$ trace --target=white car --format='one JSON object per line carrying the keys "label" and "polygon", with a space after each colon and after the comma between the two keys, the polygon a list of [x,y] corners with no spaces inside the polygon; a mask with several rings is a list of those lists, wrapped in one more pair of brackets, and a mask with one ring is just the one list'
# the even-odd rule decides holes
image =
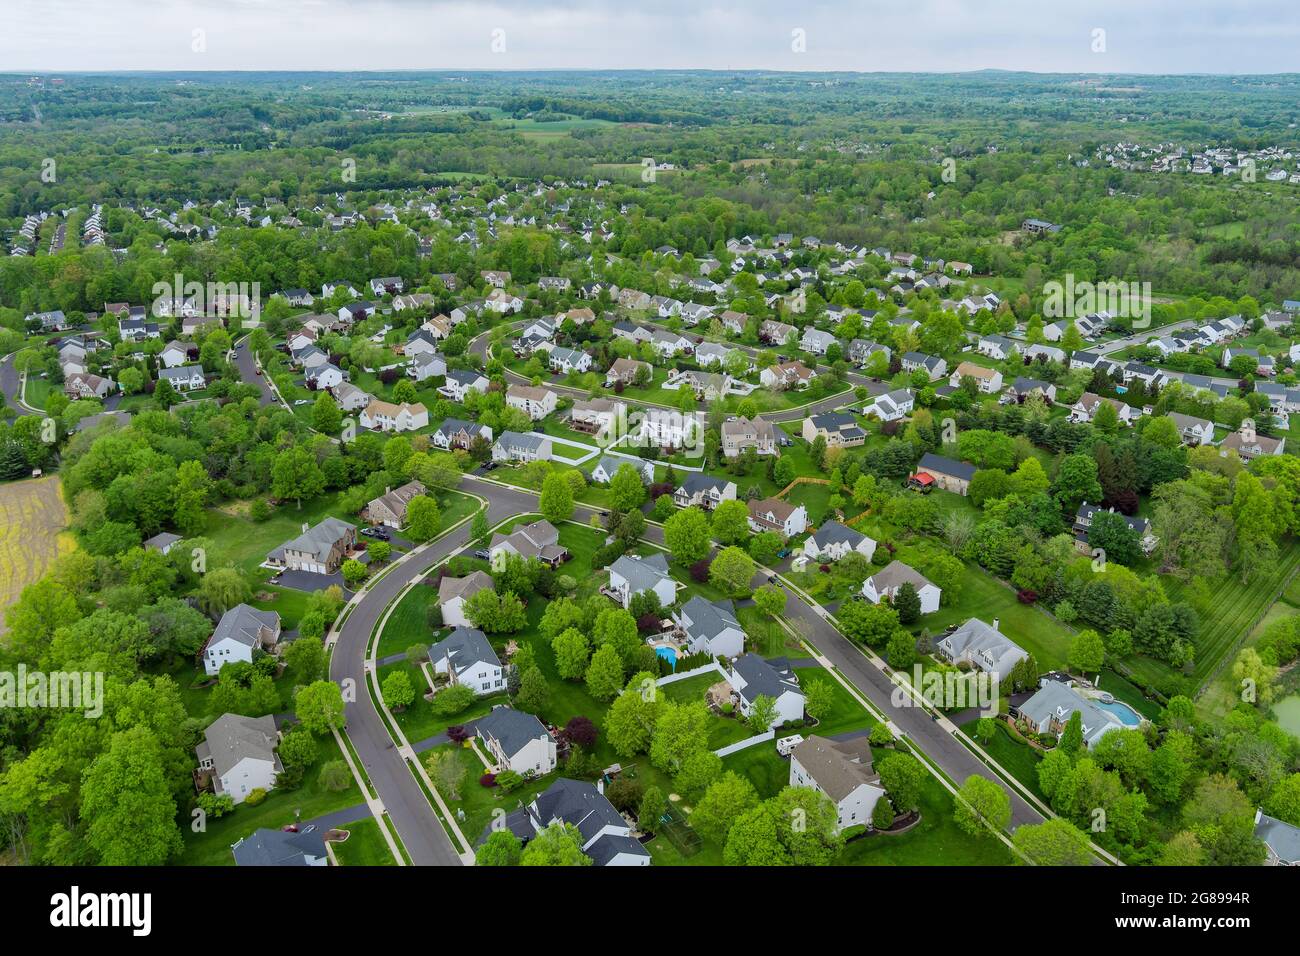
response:
{"label": "white car", "polygon": [[306,399],[300,399],[293,402],[294,406],[301,406],[311,404],[311,401]]}

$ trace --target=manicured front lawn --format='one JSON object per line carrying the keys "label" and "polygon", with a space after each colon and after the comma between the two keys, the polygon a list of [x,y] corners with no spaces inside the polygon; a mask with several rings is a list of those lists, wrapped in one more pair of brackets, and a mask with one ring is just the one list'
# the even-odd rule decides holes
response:
{"label": "manicured front lawn", "polygon": [[349,778],[348,787],[341,791],[328,791],[319,786],[320,767],[326,762],[344,759],[332,735],[317,739],[320,755],[315,763],[307,769],[303,783],[295,790],[272,789],[261,804],[255,807],[240,805],[232,812],[216,820],[209,819],[204,833],[192,833],[187,812],[182,830],[184,847],[179,863],[183,865],[234,865],[231,845],[262,827],[276,829],[291,823],[308,820],[330,812],[348,808],[363,802],[363,797],[353,778]]}
{"label": "manicured front lawn", "polygon": [[392,609],[382,630],[376,651],[376,657],[381,660],[394,654],[403,652],[414,643],[433,644],[437,637],[428,624],[428,613],[430,608],[438,605],[438,587],[431,579],[411,587]]}
{"label": "manicured front lawn", "polygon": [[1039,752],[1020,740],[1015,739],[1003,721],[997,720],[997,731],[987,745],[976,736],[977,718],[961,725],[962,730],[995,760],[1000,765],[1041,799],[1047,799],[1039,784],[1037,768],[1042,758]]}
{"label": "manicured front lawn", "polygon": [[339,865],[350,866],[393,866],[398,865],[380,830],[378,822],[372,818],[367,818],[342,828],[350,834],[345,841],[332,844],[334,853]]}
{"label": "manicured front lawn", "polygon": [[830,713],[822,717],[816,727],[799,731],[805,735],[814,734],[825,737],[855,730],[870,730],[878,723],[863,706],[827,671],[819,665],[795,667],[795,672],[803,688],[811,681],[823,683],[831,688],[833,701]]}

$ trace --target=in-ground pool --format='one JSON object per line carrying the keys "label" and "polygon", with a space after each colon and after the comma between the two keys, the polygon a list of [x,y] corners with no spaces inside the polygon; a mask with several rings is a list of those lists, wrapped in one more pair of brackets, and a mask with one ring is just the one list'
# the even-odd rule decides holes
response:
{"label": "in-ground pool", "polygon": [[1115,715],[1126,727],[1139,727],[1141,722],[1141,717],[1133,708],[1122,702],[1113,699],[1109,700],[1094,698],[1091,702],[1096,706]]}
{"label": "in-ground pool", "polygon": [[662,645],[656,648],[656,654],[660,657],[668,661],[671,666],[675,667],[677,660],[677,652],[673,647]]}

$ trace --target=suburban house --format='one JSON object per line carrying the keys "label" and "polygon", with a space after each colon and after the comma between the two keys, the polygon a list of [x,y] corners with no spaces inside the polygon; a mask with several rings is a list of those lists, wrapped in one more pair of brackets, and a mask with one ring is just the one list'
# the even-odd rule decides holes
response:
{"label": "suburban house", "polygon": [[278,829],[258,828],[252,834],[237,841],[231,848],[237,866],[328,866],[329,862],[324,837],[326,831],[318,829],[311,832],[292,832]]}
{"label": "suburban house", "polygon": [[1275,866],[1300,866],[1300,829],[1257,810],[1255,818],[1254,835],[1266,845],[1266,865]]}
{"label": "suburban house", "polygon": [[625,403],[606,398],[594,398],[592,399],[575,399],[570,410],[569,419],[569,426],[580,432],[614,436],[616,425],[627,422],[627,407]]}
{"label": "suburban house", "polygon": [[799,361],[787,361],[763,369],[760,374],[760,383],[765,387],[780,389],[801,389],[808,386],[813,380],[815,373]]}
{"label": "suburban house", "polygon": [[184,365],[186,366],[160,368],[157,373],[160,381],[166,380],[176,391],[189,391],[202,389],[206,383],[202,365]]}
{"label": "suburban house", "polygon": [[882,353],[885,363],[891,360],[892,353],[890,347],[863,339],[853,339],[850,343],[848,353],[849,361],[860,366],[864,366],[871,362],[874,355]]}
{"label": "suburban house", "polygon": [[165,346],[158,356],[159,360],[165,368],[176,368],[184,365],[190,361],[190,348],[183,343],[174,340]]}
{"label": "suburban house", "polygon": [[[651,866],[651,855],[632,834],[632,827],[603,794],[604,779],[595,783],[559,778],[525,807],[514,811],[505,817],[505,825],[524,845],[555,822],[573,826],[582,835],[581,851],[592,860],[594,866]],[[480,838],[485,840],[493,830],[490,825]]]}
{"label": "suburban house", "polygon": [[460,685],[468,687],[479,695],[496,693],[505,690],[505,681],[502,664],[482,631],[466,626],[460,626],[444,639],[430,646],[428,656],[436,674],[447,674],[451,685]]}
{"label": "suburban house", "polygon": [[414,356],[411,360],[406,374],[416,382],[422,382],[432,378],[445,376],[448,370],[445,358],[440,354],[435,352],[431,353],[425,352]]}
{"label": "suburban house", "polygon": [[569,551],[558,543],[559,532],[551,523],[542,518],[529,524],[516,528],[508,535],[497,532],[493,534],[489,547],[489,558],[494,568],[500,566],[508,555],[516,555],[526,559],[537,559],[553,568],[567,559]]}
{"label": "suburban house", "polygon": [[365,518],[373,524],[380,524],[396,529],[404,527],[407,522],[407,509],[410,502],[417,497],[426,494],[427,488],[416,479],[394,490],[388,488],[384,495],[371,500],[365,508]]}
{"label": "suburban house", "polygon": [[621,467],[625,465],[629,466],[636,470],[643,483],[647,486],[653,482],[654,468],[653,463],[640,459],[627,458],[618,456],[606,455],[601,457],[591,472],[591,480],[596,483],[607,484],[611,481]]}
{"label": "suburban house", "polygon": [[214,791],[218,795],[229,795],[236,804],[241,804],[255,788],[270,792],[283,768],[277,753],[278,735],[273,716],[249,717],[226,712],[206,728],[203,741],[198,744],[196,751],[200,768],[210,772]]}
{"label": "suburban house", "polygon": [[355,547],[356,527],[335,517],[327,517],[313,527],[304,527],[302,534],[272,551],[267,558],[268,565],[286,570],[331,574],[337,572],[344,559]]}
{"label": "suburban house", "polygon": [[64,387],[64,393],[71,399],[102,399],[112,392],[114,386],[112,381],[106,378],[86,372],[80,372],[65,376]]}
{"label": "suburban house", "polygon": [[1091,392],[1085,392],[1071,408],[1070,415],[1070,420],[1074,422],[1091,422],[1095,416],[1102,403],[1107,403],[1114,407],[1121,425],[1130,423],[1135,416],[1134,411],[1131,407],[1115,399],[1103,397]]}
{"label": "suburban house", "polygon": [[714,657],[724,657],[731,658],[739,656],[744,650],[745,634],[736,617],[732,603],[727,600],[711,602],[697,594],[672,616],[678,630],[687,641],[691,654],[704,653]]}
{"label": "suburban house", "polygon": [[845,741],[837,741],[811,734],[793,748],[790,758],[789,786],[810,788],[826,795],[836,805],[838,829],[842,830],[854,826],[871,827],[875,804],[886,795],[873,768],[870,744],[866,737],[861,737]]}
{"label": "suburban house", "polygon": [[679,507],[699,506],[706,511],[711,510],[723,501],[736,499],[736,486],[734,482],[696,472],[688,475],[674,493],[674,503]]}
{"label": "suburban house", "polygon": [[866,435],[855,415],[845,412],[828,412],[813,416],[804,419],[801,436],[811,445],[819,435],[825,439],[827,445],[831,447],[850,447],[862,445],[866,439]]}
{"label": "suburban house", "polygon": [[726,418],[720,429],[722,451],[725,457],[734,458],[741,454],[745,448],[753,447],[758,455],[780,455],[775,426],[758,415],[751,419],[740,416]]}
{"label": "suburban house", "polygon": [[1056,386],[1050,382],[1026,377],[1017,377],[1009,388],[1008,394],[1016,400],[1021,401],[1036,393],[1040,394],[1049,403],[1054,402],[1056,397]]}
{"label": "suburban house", "polygon": [[970,362],[961,362],[950,376],[949,383],[954,388],[960,387],[963,379],[969,377],[975,381],[978,391],[983,394],[993,394],[1002,390],[1003,384],[1003,377],[1000,371]]}
{"label": "suburban house", "polygon": [[919,597],[921,613],[933,613],[939,609],[942,590],[913,568],[898,560],[893,560],[889,564],[866,579],[862,587],[862,593],[866,599],[872,603],[879,603],[884,600],[894,601],[899,589],[905,584],[911,584]]}
{"label": "suburban house", "polygon": [[692,369],[673,371],[661,386],[666,389],[689,388],[697,398],[706,401],[711,401],[725,397],[731,389],[733,381],[729,375]]}
{"label": "suburban house", "polygon": [[1027,653],[998,630],[999,622],[996,617],[991,625],[972,617],[956,629],[936,641],[935,648],[945,659],[954,664],[965,662],[984,673],[992,674],[999,682],[1005,680],[1017,664],[1028,657]]}
{"label": "suburban house", "polygon": [[512,384],[506,389],[506,404],[510,407],[516,408],[524,412],[534,421],[544,418],[555,411],[558,399],[556,392],[546,388]]}
{"label": "suburban house", "polygon": [[836,337],[830,333],[809,325],[804,331],[799,343],[800,350],[813,355],[825,355],[831,346],[838,344]]}
{"label": "suburban house", "polygon": [[1070,685],[1050,679],[1043,679],[1038,691],[1017,706],[1017,721],[1023,728],[1030,728],[1036,733],[1051,733],[1059,735],[1065,728],[1074,712],[1080,713],[1083,742],[1089,750],[1107,733],[1124,727],[1118,717],[1077,693]]}
{"label": "suburban house", "polygon": [[1258,457],[1270,455],[1282,455],[1285,444],[1285,438],[1274,438],[1257,433],[1251,423],[1247,419],[1238,430],[1226,436],[1219,445],[1221,455],[1226,457],[1228,451],[1235,451],[1244,462]]}
{"label": "suburban house", "polygon": [[605,381],[606,387],[613,387],[620,384],[624,386],[635,385],[640,375],[644,374],[647,382],[653,374],[653,368],[646,362],[629,358],[617,358],[611,365],[607,373]]}
{"label": "suburban house", "polygon": [[487,296],[485,302],[488,310],[501,314],[507,314],[520,311],[524,305],[524,299],[500,289],[493,289]]}
{"label": "suburban house", "polygon": [[496,271],[488,270],[480,273],[482,279],[488,284],[498,289],[502,289],[511,281],[511,273],[507,271]]}
{"label": "suburban house", "polygon": [[876,397],[872,403],[863,408],[863,415],[874,416],[883,422],[899,421],[912,413],[915,401],[915,394],[910,388],[896,389]]}
{"label": "suburban house", "polygon": [[482,589],[494,589],[494,582],[485,572],[477,570],[463,577],[443,576],[439,582],[438,604],[441,609],[443,625],[453,627],[469,627],[473,625],[464,614],[464,603]]}
{"label": "suburban house", "polygon": [[490,443],[494,435],[491,428],[477,423],[454,418],[447,418],[431,434],[430,439],[433,446],[443,450],[463,449],[468,450],[476,439],[481,438]]}
{"label": "suburban house", "polygon": [[799,721],[804,718],[805,696],[787,659],[777,658],[770,661],[755,653],[745,653],[735,659],[728,672],[729,683],[738,696],[740,711],[747,717],[751,714],[756,700],[763,696],[772,698],[776,705],[776,716],[771,726],[778,727],[792,721]]}
{"label": "suburban house", "polygon": [[1171,412],[1167,416],[1177,427],[1183,444],[1193,446],[1212,443],[1214,432],[1214,426],[1212,422],[1202,418]]}
{"label": "suburban house", "polygon": [[[1091,505],[1085,500],[1079,508],[1074,519],[1073,531],[1077,549],[1085,553],[1089,551],[1089,530],[1096,514],[1105,512],[1116,513],[1114,508],[1105,509],[1097,505]],[[1137,534],[1142,551],[1149,556],[1154,551],[1158,543],[1158,539],[1152,530],[1150,521],[1146,518],[1119,514],[1125,523]]]}
{"label": "suburban house", "polygon": [[925,491],[935,487],[963,496],[968,494],[970,482],[977,470],[974,465],[931,453],[926,453],[921,459],[915,472],[909,478],[909,485]]}
{"label": "suburban house", "polygon": [[507,769],[527,777],[544,775],[555,769],[557,762],[557,744],[540,720],[534,715],[515,710],[507,706],[497,707],[475,722],[475,734],[482,741],[490,759],[494,761],[499,772]]}
{"label": "suburban house", "polygon": [[553,454],[553,444],[551,438],[541,434],[523,433],[507,430],[501,433],[492,447],[492,457],[495,462],[528,462],[551,459]]}
{"label": "suburban house", "polygon": [[774,320],[764,320],[760,326],[759,332],[760,338],[770,344],[783,345],[789,340],[791,335],[798,335],[798,329],[794,326]]}
{"label": "suburban house", "polygon": [[807,529],[808,517],[805,506],[801,504],[797,506],[778,498],[748,501],[749,515],[749,526],[756,534],[765,531],[775,531],[787,539],[802,533]]}
{"label": "suburban house", "polygon": [[[335,388],[347,380],[347,373],[329,361],[311,366],[305,374],[305,381],[308,387],[320,391],[325,391]],[[165,370],[166,371],[182,371],[178,370]]]}
{"label": "suburban house", "polygon": [[477,371],[465,369],[450,369],[446,372],[444,385],[438,388],[438,392],[451,400],[462,403],[471,391],[485,394],[488,388],[489,383],[486,377]]}
{"label": "suburban house", "polygon": [[408,403],[394,404],[373,397],[357,419],[363,428],[388,432],[414,431],[429,425],[427,408],[421,403]]}
{"label": "suburban house", "polygon": [[1018,350],[1018,345],[1011,340],[995,334],[981,336],[975,350],[982,355],[999,360],[1005,360]]}
{"label": "suburban house", "polygon": [[225,664],[233,662],[252,663],[255,649],[274,653],[281,634],[280,615],[271,611],[260,611],[245,604],[239,604],[224,613],[200,653],[205,671],[209,676],[216,676]]}
{"label": "suburban house", "polygon": [[670,607],[676,600],[677,583],[670,574],[666,555],[660,551],[646,557],[625,554],[610,565],[607,593],[625,608],[629,606],[633,595],[648,591],[655,594],[661,607]]}
{"label": "suburban house", "polygon": [[550,351],[548,360],[550,368],[554,371],[566,374],[572,372],[586,372],[590,370],[592,363],[591,357],[587,352],[565,347],[557,346]]}
{"label": "suburban house", "polygon": [[908,352],[903,355],[901,361],[902,369],[909,372],[924,371],[927,375],[930,381],[934,381],[944,376],[947,371],[947,363],[943,358],[915,352]]}
{"label": "suburban house", "polygon": [[869,537],[837,521],[832,520],[826,522],[811,535],[804,543],[804,554],[810,560],[824,563],[837,560],[852,551],[860,553],[868,560],[872,559],[877,543]]}

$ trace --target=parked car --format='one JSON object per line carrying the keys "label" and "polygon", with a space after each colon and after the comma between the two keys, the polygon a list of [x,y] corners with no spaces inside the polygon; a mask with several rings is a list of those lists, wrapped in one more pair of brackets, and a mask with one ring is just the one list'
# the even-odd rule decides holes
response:
{"label": "parked car", "polygon": [[293,401],[294,406],[302,406],[306,405],[311,404],[310,400],[302,399]]}
{"label": "parked car", "polygon": [[388,530],[380,526],[370,526],[360,529],[360,533],[364,536],[370,537],[385,541],[389,540],[391,536]]}
{"label": "parked car", "polygon": [[484,560],[490,560],[490,554],[488,550],[484,549],[479,549],[474,552],[474,557]]}

